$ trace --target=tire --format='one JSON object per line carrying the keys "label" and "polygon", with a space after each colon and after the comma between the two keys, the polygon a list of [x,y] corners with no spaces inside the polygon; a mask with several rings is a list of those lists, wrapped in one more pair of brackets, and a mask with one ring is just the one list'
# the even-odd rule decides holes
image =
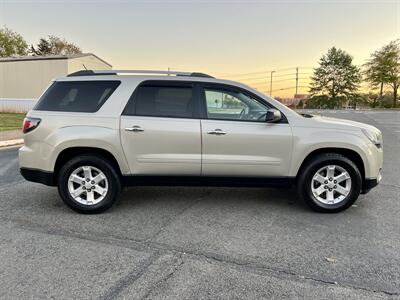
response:
{"label": "tire", "polygon": [[[63,165],[57,177],[58,189],[60,195],[65,204],[75,211],[84,214],[91,214],[100,213],[110,208],[116,201],[121,190],[121,185],[120,178],[113,164],[103,157],[96,154],[85,154],[73,158]],[[81,195],[74,197],[71,193],[71,191]],[[70,178],[74,178],[74,182],[71,182]],[[85,178],[91,178],[88,182]],[[99,181],[97,184],[94,180]],[[98,193],[100,190],[102,194]]]}
{"label": "tire", "polygon": [[[300,197],[309,207],[315,211],[325,213],[336,213],[344,210],[351,206],[357,199],[361,192],[362,180],[361,174],[354,162],[342,155],[334,153],[325,153],[317,156],[307,163],[298,176],[297,185],[297,191]],[[321,175],[324,177],[318,177],[317,172]],[[333,171],[335,175],[333,177],[328,175],[332,175]],[[324,192],[318,196],[321,191]],[[343,177],[338,177],[340,175]]]}

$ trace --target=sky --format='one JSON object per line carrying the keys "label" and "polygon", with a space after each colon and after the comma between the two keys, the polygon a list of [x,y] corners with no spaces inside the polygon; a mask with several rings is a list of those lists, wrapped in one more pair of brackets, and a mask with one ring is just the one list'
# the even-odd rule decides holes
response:
{"label": "sky", "polygon": [[299,93],[307,91],[308,78],[319,59],[332,46],[339,47],[352,55],[357,66],[365,63],[371,53],[385,44],[400,37],[400,0],[351,1],[337,0],[283,0],[279,1],[257,0],[243,1],[212,0],[118,1],[18,1],[0,0],[0,26],[4,25],[19,33],[31,44],[48,35],[57,35],[77,44],[85,52],[92,52],[112,64],[114,69],[145,69],[195,71],[208,73],[215,76],[245,82],[266,93],[270,90],[270,72],[275,70],[273,82],[273,96],[288,97],[294,95],[295,77],[295,68],[299,67]]}

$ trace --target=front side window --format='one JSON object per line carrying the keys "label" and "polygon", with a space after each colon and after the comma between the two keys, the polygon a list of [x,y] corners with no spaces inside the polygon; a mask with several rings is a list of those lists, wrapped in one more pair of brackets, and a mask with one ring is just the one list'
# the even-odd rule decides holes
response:
{"label": "front side window", "polygon": [[207,111],[207,115],[209,119],[233,120],[250,121],[261,121],[265,118],[268,108],[253,98],[240,92],[220,89],[208,89],[206,88],[204,92],[206,101]]}
{"label": "front side window", "polygon": [[131,105],[128,105],[126,113],[130,115],[133,114],[140,116],[171,117],[184,118],[193,117],[194,109],[194,100],[192,87],[168,86],[154,86],[152,85],[148,86],[144,85],[137,88],[134,99],[134,107],[128,107]]}
{"label": "front side window", "polygon": [[37,110],[75,112],[96,112],[106,101],[111,95],[121,82],[119,81],[99,81],[58,81],[53,83],[40,99],[34,109]]}

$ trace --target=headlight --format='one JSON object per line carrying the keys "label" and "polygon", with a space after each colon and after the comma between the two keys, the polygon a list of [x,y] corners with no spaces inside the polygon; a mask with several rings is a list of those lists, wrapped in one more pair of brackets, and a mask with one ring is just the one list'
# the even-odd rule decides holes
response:
{"label": "headlight", "polygon": [[361,129],[364,134],[371,142],[379,147],[382,145],[382,136],[381,132],[377,130],[375,131],[365,129]]}

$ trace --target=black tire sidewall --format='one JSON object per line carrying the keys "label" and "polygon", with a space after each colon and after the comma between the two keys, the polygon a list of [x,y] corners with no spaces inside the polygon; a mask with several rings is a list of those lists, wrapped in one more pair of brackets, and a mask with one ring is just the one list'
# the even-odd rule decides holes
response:
{"label": "black tire sidewall", "polygon": [[[313,210],[320,212],[339,212],[348,208],[357,200],[361,190],[361,175],[358,169],[354,163],[345,157],[339,155],[337,156],[325,156],[319,157],[309,164],[304,171],[299,182],[299,187],[302,198]],[[312,178],[318,170],[328,165],[336,165],[345,169],[349,174],[351,178],[351,189],[349,195],[339,203],[331,205],[325,204],[317,200],[313,195],[311,187]]]}
{"label": "black tire sidewall", "polygon": [[[114,168],[109,162],[102,157],[95,155],[81,155],[70,160],[62,167],[58,175],[58,191],[63,201],[72,209],[80,213],[97,213],[102,212],[110,208],[116,200],[121,189],[119,177]],[[74,200],[70,194],[68,188],[68,178],[72,172],[81,166],[92,166],[102,171],[106,177],[108,182],[108,191],[104,199],[95,205],[84,205]]]}

